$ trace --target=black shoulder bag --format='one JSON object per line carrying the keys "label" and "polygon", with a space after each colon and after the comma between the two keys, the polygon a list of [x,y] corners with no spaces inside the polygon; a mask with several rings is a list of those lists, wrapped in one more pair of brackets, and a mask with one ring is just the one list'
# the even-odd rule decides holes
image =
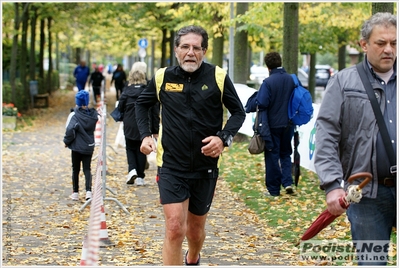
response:
{"label": "black shoulder bag", "polygon": [[396,167],[394,151],[390,143],[390,139],[387,128],[385,124],[381,110],[375,96],[375,94],[370,82],[367,77],[367,75],[363,67],[361,62],[356,65],[359,75],[365,88],[369,98],[376,118],[383,141],[389,159],[390,165],[390,174],[396,174]]}

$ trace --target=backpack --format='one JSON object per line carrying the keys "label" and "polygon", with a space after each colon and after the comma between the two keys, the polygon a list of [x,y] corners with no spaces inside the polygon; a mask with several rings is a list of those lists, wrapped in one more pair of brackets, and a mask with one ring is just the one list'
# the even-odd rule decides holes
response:
{"label": "backpack", "polygon": [[292,125],[300,126],[309,122],[313,116],[313,112],[312,99],[310,92],[305,88],[299,84],[296,74],[291,74],[294,81],[295,87],[291,95],[288,106],[288,116],[290,121]]}

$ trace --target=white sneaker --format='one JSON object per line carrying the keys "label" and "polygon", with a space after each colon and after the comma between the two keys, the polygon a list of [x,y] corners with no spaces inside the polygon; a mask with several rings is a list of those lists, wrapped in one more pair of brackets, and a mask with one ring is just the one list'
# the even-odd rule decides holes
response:
{"label": "white sneaker", "polygon": [[144,179],[139,177],[136,179],[136,185],[138,186],[142,186],[146,183],[144,183]]}
{"label": "white sneaker", "polygon": [[92,198],[92,192],[90,191],[86,191],[86,200],[88,200]]}
{"label": "white sneaker", "polygon": [[137,177],[137,173],[135,169],[131,170],[127,176],[127,178],[126,183],[129,184],[134,184],[134,180],[135,181]]}
{"label": "white sneaker", "polygon": [[79,201],[79,197],[78,192],[73,192],[70,196],[70,198],[74,201]]}

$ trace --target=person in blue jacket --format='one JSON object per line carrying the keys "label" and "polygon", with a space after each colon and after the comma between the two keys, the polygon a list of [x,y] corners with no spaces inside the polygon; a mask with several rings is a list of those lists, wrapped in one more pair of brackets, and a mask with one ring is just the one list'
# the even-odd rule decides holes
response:
{"label": "person in blue jacket", "polygon": [[73,192],[70,198],[75,201],[79,201],[79,174],[81,167],[81,162],[83,166],[83,171],[85,178],[86,200],[90,199],[92,196],[91,188],[92,184],[91,163],[95,145],[94,133],[98,119],[98,113],[96,109],[92,108],[88,108],[89,100],[89,92],[82,90],[77,92],[75,99],[76,105],[72,112],[69,115],[66,124],[66,129],[63,141],[66,147],[67,147],[71,150],[72,170],[72,174]]}
{"label": "person in blue jacket", "polygon": [[78,91],[84,90],[85,88],[86,83],[90,74],[90,70],[89,69],[86,65],[86,63],[83,59],[78,66],[75,69],[73,74],[76,80],[76,85],[78,89]]}
{"label": "person in blue jacket", "polygon": [[287,73],[282,65],[282,60],[279,52],[270,52],[265,55],[264,61],[269,71],[269,77],[264,79],[259,91],[249,98],[246,105],[246,112],[255,112],[258,105],[259,109],[259,120],[260,126],[258,130],[265,141],[264,162],[265,160],[265,182],[267,191],[264,195],[271,196],[280,196],[281,186],[285,189],[287,194],[295,194],[292,187],[293,181],[291,170],[291,162],[292,146],[291,141],[293,137],[295,125],[289,124],[288,111],[288,105],[290,97],[295,87],[294,82],[290,74]]}

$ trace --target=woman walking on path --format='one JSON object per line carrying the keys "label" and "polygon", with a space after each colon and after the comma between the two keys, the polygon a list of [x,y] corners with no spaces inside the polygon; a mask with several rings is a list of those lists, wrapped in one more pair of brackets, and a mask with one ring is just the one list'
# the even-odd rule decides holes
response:
{"label": "woman walking on path", "polygon": [[65,147],[71,148],[72,172],[73,194],[70,196],[72,200],[77,201],[79,200],[79,176],[81,165],[83,165],[83,171],[85,178],[86,200],[90,199],[92,196],[91,188],[92,184],[91,167],[91,161],[95,146],[94,135],[96,124],[98,120],[98,112],[93,108],[88,108],[89,100],[89,92],[82,90],[77,93],[75,98],[76,106],[73,111],[69,115],[66,124],[66,129],[64,139]]}
{"label": "woman walking on path", "polygon": [[[118,108],[124,115],[123,121],[128,167],[128,173],[126,183],[130,185],[134,184],[135,180],[137,186],[144,185],[145,171],[147,156],[140,151],[141,139],[136,120],[135,111],[135,107],[136,101],[142,91],[146,88],[147,84],[145,73],[139,70],[134,70],[132,69],[129,74],[128,84],[124,89],[119,99]],[[155,126],[152,130],[153,134],[158,134],[159,126],[159,111],[154,107],[151,111],[151,118],[158,118],[157,122],[150,123]]]}
{"label": "woman walking on path", "polygon": [[126,74],[124,70],[123,71],[123,67],[120,63],[119,65],[118,63],[117,68],[114,72],[111,81],[111,86],[114,81],[114,85],[116,90],[116,100],[119,100],[119,98],[123,91],[126,81]]}

